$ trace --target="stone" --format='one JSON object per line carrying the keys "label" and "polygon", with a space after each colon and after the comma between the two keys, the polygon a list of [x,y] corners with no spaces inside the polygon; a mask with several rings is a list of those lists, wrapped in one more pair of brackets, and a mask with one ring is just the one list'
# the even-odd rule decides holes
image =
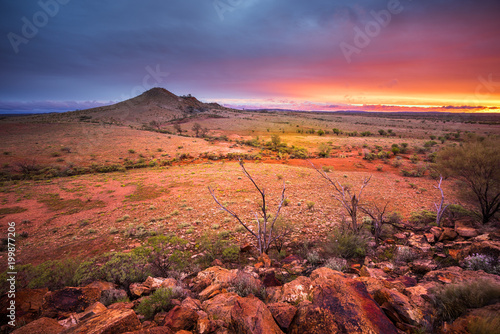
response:
{"label": "stone", "polygon": [[297,312],[297,307],[296,307],[288,303],[277,302],[279,303],[271,303],[267,304],[268,308],[276,322],[282,330],[286,331],[289,327],[294,317]]}
{"label": "stone", "polygon": [[266,273],[264,277],[262,282],[264,286],[265,287],[280,286],[284,285],[276,278],[274,270],[270,272]]}
{"label": "stone", "polygon": [[263,263],[266,268],[272,267],[271,266],[271,260],[267,254],[264,253],[259,256],[258,261]]}
{"label": "stone", "polygon": [[231,311],[232,324],[237,333],[248,334],[284,334],[276,323],[271,313],[262,301],[252,295],[245,297],[239,297],[237,298]]}
{"label": "stone", "polygon": [[135,306],[136,305],[132,302],[120,302],[118,303],[114,303],[109,306],[108,309],[133,309]]}
{"label": "stone", "polygon": [[443,228],[434,226],[435,227],[431,227],[430,232],[431,233],[434,235],[435,239],[435,240],[439,240],[441,235],[443,232]]}
{"label": "stone", "polygon": [[320,334],[325,333],[381,333],[394,334],[398,333],[397,329],[386,316],[381,309],[368,293],[363,283],[347,277],[327,268],[319,268],[310,275],[311,282],[310,295],[309,299],[304,301],[299,304],[297,313],[290,326],[288,333],[296,334],[301,333],[305,334],[310,333]]}
{"label": "stone", "polygon": [[79,313],[84,311],[89,306],[100,300],[101,294],[101,290],[97,288],[81,287],[83,288],[68,287],[63,289],[50,292],[45,295],[42,310],[42,316],[55,318],[59,315],[67,315],[71,313]]}
{"label": "stone", "polygon": [[460,226],[456,228],[456,231],[459,236],[466,238],[472,238],[478,236],[478,233],[476,229],[469,227]]}
{"label": "stone", "polygon": [[65,328],[59,324],[57,320],[45,317],[43,317],[31,322],[28,324],[13,331],[12,334],[57,334],[61,333]]}
{"label": "stone", "polygon": [[67,329],[73,327],[77,325],[81,322],[99,313],[103,312],[107,309],[101,302],[96,302],[80,313],[73,313],[66,319],[59,321],[62,326]]}
{"label": "stone", "polygon": [[[16,292],[15,301],[16,299],[16,323],[28,323],[38,318],[42,309],[44,297],[49,291],[46,287],[45,289],[21,289]],[[0,299],[0,315],[3,321],[1,323],[5,323],[8,321],[7,315],[9,311],[7,309],[10,305],[10,299],[6,293]]]}
{"label": "stone", "polygon": [[151,288],[148,287],[140,283],[133,283],[129,286],[129,290],[132,295],[132,296],[139,297],[143,296],[144,295],[148,295],[152,292]]}
{"label": "stone", "polygon": [[140,330],[142,329],[141,323],[133,310],[123,309],[109,309],[81,322],[75,327],[69,329],[63,332],[65,334],[116,334]]}
{"label": "stone", "polygon": [[429,259],[417,259],[419,260],[415,260],[410,263],[410,267],[414,273],[420,274],[424,274],[436,269],[438,266],[433,260]]}
{"label": "stone", "polygon": [[192,309],[180,306],[176,306],[168,312],[161,324],[163,326],[169,327],[171,329],[175,332],[181,330],[192,330],[196,328],[197,321],[199,317],[197,313]]}
{"label": "stone", "polygon": [[373,268],[369,268],[365,266],[364,266],[360,268],[359,275],[362,277],[370,277],[380,279],[387,279],[388,277],[388,275],[381,269]]}
{"label": "stone", "polygon": [[148,288],[154,291],[160,288],[165,278],[154,278],[150,276],[149,275],[145,281],[144,281],[143,285]]}
{"label": "stone", "polygon": [[311,284],[311,279],[304,276],[300,276],[291,282],[287,283],[280,287],[272,287],[267,289],[268,294],[268,298],[270,302],[286,302],[294,304],[297,304],[304,300],[307,300]]}
{"label": "stone", "polygon": [[236,293],[229,292],[231,293],[223,293],[218,295],[211,299],[207,300],[202,303],[202,307],[209,316],[210,319],[219,319],[223,321],[227,324],[231,324],[231,311],[234,304],[238,296]]}
{"label": "stone", "polygon": [[411,330],[417,326],[420,327],[426,325],[430,325],[426,320],[425,322],[423,313],[416,307],[412,305],[409,298],[403,294],[397,291],[385,288],[378,290],[375,294],[374,299],[381,307],[389,318],[399,329],[407,331]]}
{"label": "stone", "polygon": [[451,241],[455,239],[458,235],[456,231],[454,229],[445,227],[444,229],[443,227],[443,232],[440,236],[438,240],[439,241],[447,241],[445,240]]}
{"label": "stone", "polygon": [[424,282],[431,282],[452,283],[471,282],[476,281],[482,279],[488,279],[500,284],[500,276],[486,273],[482,271],[477,271],[465,270],[459,267],[455,266],[429,272],[425,274],[422,280]]}
{"label": "stone", "polygon": [[177,286],[177,280],[176,280],[172,278],[166,278],[168,279],[164,279],[160,285],[159,289],[160,288],[173,288]]}
{"label": "stone", "polygon": [[229,270],[218,266],[214,266],[206,269],[198,274],[194,280],[195,282],[204,281],[207,279],[211,282],[211,284],[217,283],[226,284],[230,282],[237,277],[238,270],[234,269],[235,270]]}
{"label": "stone", "polygon": [[110,282],[100,281],[95,281],[91,283],[85,286],[85,287],[90,288],[96,288],[100,290],[101,292],[104,291],[109,290],[116,289],[116,284]]}
{"label": "stone", "polygon": [[222,285],[220,284],[212,284],[206,288],[201,292],[200,292],[198,296],[201,301],[207,300],[208,299],[216,295],[215,292],[221,293]]}
{"label": "stone", "polygon": [[471,251],[470,249],[471,254],[485,254],[496,258],[500,257],[500,242],[498,241],[481,241],[483,242],[473,243],[471,246]]}
{"label": "stone", "polygon": [[432,233],[424,233],[424,237],[425,236],[427,242],[433,244],[431,243],[435,243],[436,239],[435,235]]}

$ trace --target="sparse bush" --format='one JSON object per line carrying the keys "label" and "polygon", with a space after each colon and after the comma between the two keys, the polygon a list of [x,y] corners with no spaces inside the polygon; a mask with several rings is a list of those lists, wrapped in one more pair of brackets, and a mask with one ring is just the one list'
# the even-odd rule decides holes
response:
{"label": "sparse bush", "polygon": [[262,300],[265,300],[267,295],[265,287],[259,283],[256,279],[249,274],[244,272],[240,272],[234,279],[229,282],[230,288],[229,286],[228,291],[233,292],[237,294],[242,297],[246,297],[251,294]]}
{"label": "sparse bush", "polygon": [[129,148],[128,153],[133,154],[135,153],[135,150],[134,149],[130,149]]}
{"label": "sparse bush", "polygon": [[376,171],[382,171],[383,170],[383,166],[381,165],[377,165],[376,169],[378,170]]}
{"label": "sparse bush", "polygon": [[225,248],[222,252],[222,256],[224,260],[231,262],[236,262],[239,258],[240,251],[240,247],[236,245],[230,245],[229,247]]}
{"label": "sparse bush", "polygon": [[72,286],[76,285],[74,274],[80,263],[74,259],[66,259],[64,260],[50,260],[35,266],[24,266],[25,270],[24,275],[29,282],[28,287],[33,289],[40,288],[47,288],[52,291],[63,288],[66,286]]}
{"label": "sparse bush", "polygon": [[474,255],[467,256],[464,260],[464,268],[468,270],[475,270],[473,271],[482,270],[490,274],[500,275],[500,264],[497,258],[484,254],[472,254]]}
{"label": "sparse bush", "polygon": [[178,287],[172,288],[161,288],[157,290],[150,296],[143,299],[136,309],[138,313],[143,315],[147,319],[152,319],[155,314],[162,311],[166,312],[170,310],[174,306],[171,301],[174,299],[181,299],[185,296],[182,288]]}
{"label": "sparse bush", "polygon": [[345,259],[336,257],[331,257],[333,258],[329,258],[325,263],[324,266],[333,270],[344,272],[348,269],[347,262]]}
{"label": "sparse bush", "polygon": [[396,249],[395,259],[396,261],[408,263],[418,258],[418,254],[413,250],[409,247],[405,246],[398,246],[397,251]]}
{"label": "sparse bush", "polygon": [[312,201],[307,201],[306,204],[307,208],[309,209],[307,210],[312,210],[314,207],[315,203]]}
{"label": "sparse bush", "polygon": [[331,148],[330,147],[328,144],[322,143],[319,147],[319,151],[318,156],[321,157],[327,158],[330,157]]}
{"label": "sparse bush", "polygon": [[168,236],[162,235],[154,236],[148,239],[147,244],[152,250],[148,255],[148,261],[151,265],[153,274],[159,276],[168,277],[171,272],[185,269],[188,264],[187,260],[189,257],[189,253],[183,250],[188,241],[173,235]]}
{"label": "sparse bush", "polygon": [[319,254],[316,250],[311,250],[313,251],[309,251],[306,255],[306,259],[311,265],[315,266],[323,262],[323,260]]}
{"label": "sparse bush", "polygon": [[149,252],[145,251],[142,249],[134,249],[134,251],[127,253],[115,253],[110,258],[101,268],[105,280],[127,288],[132,283],[145,281],[151,274],[149,267],[148,258]]}
{"label": "sparse bush", "polygon": [[346,229],[334,229],[328,237],[328,242],[324,246],[325,252],[330,255],[337,257],[341,257],[347,259],[357,257],[361,257],[365,256],[366,250],[366,246],[367,242],[365,237],[359,233],[356,233],[350,230]]}
{"label": "sparse bush", "polygon": [[438,318],[443,321],[452,321],[464,314],[469,308],[480,308],[490,304],[500,298],[500,284],[494,282],[490,280],[482,280],[469,281],[456,284],[448,284],[431,290],[431,299],[438,312]]}
{"label": "sparse bush", "polygon": [[317,131],[317,134],[320,136],[322,136],[326,133],[321,129]]}

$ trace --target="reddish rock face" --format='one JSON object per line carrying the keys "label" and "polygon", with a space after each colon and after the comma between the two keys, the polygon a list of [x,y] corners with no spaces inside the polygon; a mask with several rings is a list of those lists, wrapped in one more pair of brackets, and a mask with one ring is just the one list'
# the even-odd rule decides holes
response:
{"label": "reddish rock face", "polygon": [[191,330],[196,328],[196,324],[199,317],[197,313],[192,309],[180,306],[176,306],[168,312],[163,321],[162,325],[168,327],[174,331],[185,330]]}
{"label": "reddish rock face", "polygon": [[117,334],[134,331],[142,329],[141,323],[133,310],[123,309],[113,310],[115,309],[108,309],[87,320],[82,322],[77,326],[68,330],[65,334]]}
{"label": "reddish rock face", "polygon": [[12,332],[12,334],[57,334],[61,333],[65,328],[62,326],[54,319],[42,317]]}
{"label": "reddish rock face", "polygon": [[70,287],[49,293],[45,296],[43,306],[42,315],[54,318],[59,314],[78,313],[82,312],[89,306],[99,301],[101,296],[101,290],[97,288],[90,288],[86,287],[82,288],[74,288]]}
{"label": "reddish rock face", "polygon": [[284,330],[288,329],[294,317],[297,312],[297,307],[294,306],[287,303],[273,303],[266,305],[277,323],[280,327],[280,328]]}
{"label": "reddish rock face", "polygon": [[237,333],[248,334],[284,334],[274,320],[271,313],[263,302],[254,296],[244,297],[239,297],[237,298],[231,311],[232,324]]}
{"label": "reddish rock face", "polygon": [[310,302],[306,301],[299,304],[298,311],[290,327],[289,333],[338,333],[398,333],[396,328],[368,293],[363,283],[359,282],[326,268],[319,268],[311,274],[312,286],[309,297]]}

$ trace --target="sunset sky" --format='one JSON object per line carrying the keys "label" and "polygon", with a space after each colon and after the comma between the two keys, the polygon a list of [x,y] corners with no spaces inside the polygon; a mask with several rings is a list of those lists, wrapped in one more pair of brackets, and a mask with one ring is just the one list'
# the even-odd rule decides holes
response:
{"label": "sunset sky", "polygon": [[500,112],[500,1],[496,0],[369,0],[146,0],[142,1],[4,0],[0,2],[0,77],[0,112],[63,111],[88,108],[120,101],[135,96],[152,87],[163,87],[179,95],[190,93],[203,101],[243,108],[278,108],[304,110],[323,110]]}

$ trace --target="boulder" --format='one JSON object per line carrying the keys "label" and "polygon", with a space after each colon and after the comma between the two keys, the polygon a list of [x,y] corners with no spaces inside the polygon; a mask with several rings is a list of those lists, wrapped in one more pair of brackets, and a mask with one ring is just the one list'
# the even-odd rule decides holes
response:
{"label": "boulder", "polygon": [[425,325],[430,325],[424,319],[424,315],[418,308],[411,304],[410,299],[405,295],[394,290],[385,288],[378,290],[375,294],[374,299],[381,307],[392,322],[401,330],[409,331]]}
{"label": "boulder", "polygon": [[182,330],[192,330],[196,328],[197,321],[199,317],[197,313],[193,309],[180,306],[176,306],[168,312],[161,324],[163,326],[169,327],[171,329],[175,332]]}
{"label": "boulder", "polygon": [[[21,289],[16,292],[15,301],[16,299],[16,322],[26,324],[38,318],[43,304],[44,297],[48,292],[48,288],[43,289]],[[6,293],[0,299],[0,325],[6,324],[10,319],[6,318],[9,311],[7,309],[10,305],[10,299]]]}
{"label": "boulder", "polygon": [[135,306],[134,302],[120,302],[118,303],[114,303],[109,306],[108,309],[133,309]]}
{"label": "boulder", "polygon": [[237,275],[238,270],[234,269],[235,270],[229,270],[218,266],[214,266],[206,269],[203,271],[198,273],[197,277],[194,280],[195,282],[204,281],[208,279],[212,284],[217,283],[222,283],[222,284],[226,283],[226,284],[233,280]]}
{"label": "boulder", "polygon": [[459,267],[452,266],[442,269],[429,272],[423,276],[423,282],[427,282],[452,283],[460,283],[465,281],[468,282],[473,282],[482,279],[487,279],[491,280],[500,284],[500,276],[492,274],[485,273],[484,271],[475,271],[465,270]]}
{"label": "boulder", "polygon": [[434,234],[435,240],[439,240],[443,232],[443,228],[434,226],[430,229],[430,233]]}
{"label": "boulder", "polygon": [[231,311],[232,326],[238,333],[247,334],[284,334],[276,323],[271,313],[263,302],[254,296],[251,295],[247,297],[239,297],[237,298]]}
{"label": "boulder", "polygon": [[284,285],[276,278],[274,270],[270,272],[266,273],[264,277],[262,282],[264,286],[265,287],[280,286]]}
{"label": "boulder", "polygon": [[129,290],[132,296],[139,297],[140,297],[144,295],[149,295],[152,291],[152,289],[146,286],[141,283],[133,283],[129,286]]}
{"label": "boulder", "polygon": [[500,313],[500,303],[495,304],[491,305],[478,309],[473,309],[468,312],[464,315],[455,320],[452,324],[445,324],[442,329],[442,331],[448,333],[463,334],[467,334],[471,333],[470,328],[473,323],[479,321],[483,322],[484,327],[487,323],[491,324],[488,329],[484,328],[480,329],[476,329],[475,333],[476,332],[481,333],[486,333],[486,329],[490,331],[487,333],[498,333],[499,328],[495,326],[495,321],[498,325],[498,316]]}
{"label": "boulder", "polygon": [[96,288],[100,290],[101,292],[104,291],[109,290],[116,289],[116,285],[114,283],[102,281],[95,281],[91,283],[85,286],[85,287],[90,288]]}
{"label": "boulder", "polygon": [[220,284],[213,284],[211,285],[210,285],[198,294],[199,299],[202,301],[209,299],[213,297],[219,293],[221,293],[222,285]]}
{"label": "boulder", "polygon": [[484,254],[495,257],[500,257],[500,242],[498,241],[481,241],[483,242],[473,243],[471,246],[471,251],[470,249],[471,254]]}
{"label": "boulder", "polygon": [[385,272],[384,271],[384,270],[376,268],[369,268],[365,266],[362,266],[359,272],[359,275],[362,277],[370,277],[380,279],[387,279],[388,277],[387,273]]}
{"label": "boulder", "polygon": [[79,313],[84,311],[89,306],[99,301],[101,296],[101,290],[98,288],[84,287],[82,288],[68,287],[63,289],[47,293],[44,298],[42,309],[42,316],[54,318],[59,315],[68,315],[71,313]]}
{"label": "boulder", "polygon": [[307,299],[308,297],[311,284],[311,279],[304,276],[300,276],[291,282],[287,283],[280,287],[272,287],[265,289],[268,293],[268,298],[270,302],[286,302],[294,304],[297,304],[302,301]]}
{"label": "boulder", "polygon": [[438,240],[439,241],[444,241],[448,240],[451,241],[455,239],[458,235],[456,231],[454,229],[445,227],[444,229],[443,227],[443,231]]}
{"label": "boulder", "polygon": [[267,307],[271,313],[276,322],[280,327],[281,329],[286,331],[289,327],[294,317],[297,312],[297,307],[294,306],[287,303],[277,302],[279,303],[273,303],[267,304]]}
{"label": "boulder", "polygon": [[80,313],[73,313],[67,318],[58,322],[66,329],[77,326],[81,322],[97,314],[105,311],[106,307],[100,302],[96,302]]}
{"label": "boulder", "polygon": [[69,329],[63,332],[65,334],[118,334],[133,331],[141,330],[142,328],[141,324],[134,311],[126,309],[109,309],[81,322],[75,327]]}
{"label": "boulder", "polygon": [[432,233],[424,233],[425,238],[428,243],[435,243],[436,239],[435,235]]}
{"label": "boulder", "polygon": [[31,322],[28,324],[13,331],[12,334],[57,334],[61,333],[65,328],[59,324],[57,320],[45,317],[43,317]]}
{"label": "boulder", "polygon": [[464,238],[472,238],[478,236],[478,233],[476,229],[469,227],[461,226],[456,227],[456,229],[458,235]]}
{"label": "boulder", "polygon": [[289,329],[288,333],[314,333],[318,334],[325,333],[392,333],[396,334],[397,330],[378,305],[370,296],[362,283],[327,268],[320,268],[311,273],[311,284],[309,300],[304,301],[299,304],[297,313]]}
{"label": "boulder", "polygon": [[202,306],[205,311],[209,316],[210,319],[219,319],[223,321],[227,324],[231,324],[231,311],[234,304],[238,297],[237,293],[225,293],[219,294],[213,298],[203,302]]}
{"label": "boulder", "polygon": [[166,278],[168,279],[164,279],[160,285],[160,288],[173,288],[177,286],[177,281],[175,279],[171,278]]}
{"label": "boulder", "polygon": [[424,274],[436,269],[438,267],[436,263],[431,259],[417,259],[419,260],[415,260],[410,263],[410,267],[414,273],[420,274]]}

